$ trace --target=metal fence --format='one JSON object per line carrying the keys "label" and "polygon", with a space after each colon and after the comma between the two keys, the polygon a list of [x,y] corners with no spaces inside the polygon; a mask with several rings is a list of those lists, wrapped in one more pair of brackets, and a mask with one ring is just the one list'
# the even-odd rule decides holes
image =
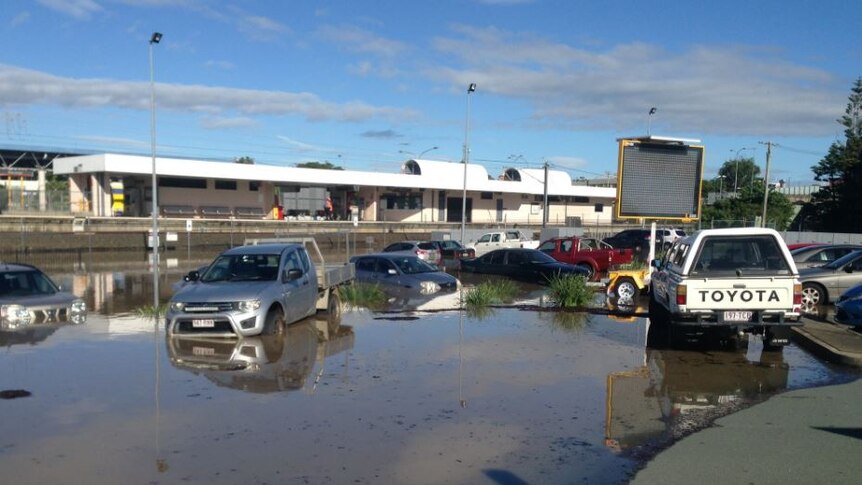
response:
{"label": "metal fence", "polygon": [[5,212],[9,212],[19,214],[23,213],[34,214],[47,212],[56,213],[70,213],[70,208],[69,195],[68,190],[49,190],[44,193],[45,201],[45,205],[44,210],[40,205],[40,191],[28,190],[12,187],[8,187],[0,191],[0,208]]}

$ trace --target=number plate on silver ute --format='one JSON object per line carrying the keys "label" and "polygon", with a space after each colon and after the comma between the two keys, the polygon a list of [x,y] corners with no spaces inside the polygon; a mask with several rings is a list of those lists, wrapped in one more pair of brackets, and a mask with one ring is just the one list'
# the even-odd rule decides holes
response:
{"label": "number plate on silver ute", "polygon": [[747,322],[751,321],[753,315],[753,311],[725,311],[723,314],[723,321],[732,321]]}
{"label": "number plate on silver ute", "polygon": [[213,328],[216,322],[212,319],[193,319],[192,322],[192,328]]}

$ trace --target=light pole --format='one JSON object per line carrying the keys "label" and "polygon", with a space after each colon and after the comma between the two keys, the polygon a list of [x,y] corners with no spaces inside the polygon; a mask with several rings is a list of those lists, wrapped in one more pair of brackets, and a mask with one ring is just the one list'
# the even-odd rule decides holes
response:
{"label": "light pole", "polygon": [[656,107],[651,107],[648,113],[648,136],[651,136],[651,120],[652,116],[656,113],[657,109]]}
{"label": "light pole", "polygon": [[421,159],[423,155],[431,151],[437,150],[439,148],[438,146],[434,146],[421,152],[417,158],[420,159]]}
{"label": "light pole", "polygon": [[156,120],[155,101],[154,78],[154,65],[153,48],[154,44],[158,44],[162,38],[162,34],[158,32],[154,32],[151,37],[149,44],[150,81],[151,99],[151,133],[152,177],[152,233],[153,261],[153,291],[154,311],[157,315],[159,304],[159,260],[158,211],[157,188],[156,153]]}
{"label": "light pole", "polygon": [[720,194],[719,199],[723,199],[723,182],[725,178],[725,176],[723,175],[719,175],[720,181]]}
{"label": "light pole", "polygon": [[[748,150],[753,150],[753,148],[744,147],[736,150],[735,161],[735,167],[734,190],[734,194],[736,194],[738,187],[738,173],[739,155],[741,151]],[[752,176],[753,178],[753,173]]]}
{"label": "light pole", "polygon": [[466,222],[467,167],[469,160],[469,139],[470,117],[470,94],[476,90],[477,86],[475,83],[470,83],[467,90],[466,103],[465,130],[465,135],[463,159],[464,166],[463,175],[463,189],[462,206],[461,229],[461,243],[466,244],[465,238]]}

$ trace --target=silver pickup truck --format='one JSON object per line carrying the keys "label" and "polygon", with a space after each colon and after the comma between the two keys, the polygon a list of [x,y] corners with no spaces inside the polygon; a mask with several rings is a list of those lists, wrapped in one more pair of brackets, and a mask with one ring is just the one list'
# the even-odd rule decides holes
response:
{"label": "silver pickup truck", "polygon": [[[313,238],[293,239],[274,242],[260,240],[222,252],[205,270],[190,272],[185,278],[186,282],[171,299],[166,316],[166,329],[169,336],[190,335],[216,337],[242,337],[263,334],[281,334],[286,325],[314,314],[318,309],[336,313],[341,311],[338,287],[354,279],[355,269],[352,263],[327,266]],[[311,248],[317,260],[314,264],[307,248]]]}

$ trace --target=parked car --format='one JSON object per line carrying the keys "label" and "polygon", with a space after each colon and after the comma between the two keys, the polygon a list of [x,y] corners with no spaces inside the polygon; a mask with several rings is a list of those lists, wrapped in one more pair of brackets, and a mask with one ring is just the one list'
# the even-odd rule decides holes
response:
{"label": "parked car", "polygon": [[398,253],[411,254],[432,264],[436,264],[441,260],[441,255],[434,245],[426,242],[414,241],[400,241],[389,245],[384,248],[382,252],[389,253],[389,252]]}
{"label": "parked car", "polygon": [[656,230],[656,243],[657,249],[667,250],[676,240],[686,236],[686,233],[680,229],[672,228],[660,228]]}
{"label": "parked car", "polygon": [[849,289],[840,296],[835,304],[835,321],[842,324],[858,327],[862,327],[862,283]]}
{"label": "parked car", "polygon": [[798,269],[820,266],[836,260],[853,251],[862,249],[862,246],[851,244],[825,244],[821,245],[815,245],[799,248],[791,251],[794,260]]}
{"label": "parked car", "polygon": [[615,265],[631,263],[633,256],[631,249],[615,249],[608,244],[593,238],[565,237],[563,238],[553,238],[543,242],[538,249],[558,261],[580,266],[587,270],[587,278],[592,279],[600,272],[607,271],[610,266]]}
{"label": "parked car", "polygon": [[841,294],[858,284],[862,283],[862,250],[857,250],[823,266],[804,269],[800,271],[800,277],[803,287],[803,306],[808,309],[818,305],[826,304],[837,299]]}
{"label": "parked car", "polygon": [[522,248],[535,249],[539,246],[540,241],[530,239],[529,237],[519,230],[515,229],[506,229],[508,230],[490,232],[486,233],[481,236],[474,242],[467,244],[467,247],[474,249],[477,256],[483,255],[493,250],[505,248]]}
{"label": "parked car", "polygon": [[0,331],[16,330],[40,324],[49,324],[62,322],[83,323],[86,319],[86,304],[82,299],[62,290],[44,273],[35,266],[17,263],[0,263]]}
{"label": "parked car", "polygon": [[432,240],[422,244],[429,244],[439,252],[442,259],[462,259],[476,257],[475,249],[462,246],[458,241],[452,240]]}
{"label": "parked car", "polygon": [[644,259],[648,253],[651,235],[650,229],[627,229],[602,240],[616,249],[632,249],[635,256]]}
{"label": "parked car", "polygon": [[461,260],[461,270],[469,272],[501,275],[525,280],[536,283],[544,284],[555,275],[574,275],[587,277],[587,270],[582,267],[560,262],[538,250],[521,248],[507,248],[492,251],[478,258]]}
{"label": "parked car", "polygon": [[396,253],[381,253],[353,257],[350,261],[356,265],[356,281],[393,287],[421,294],[432,294],[442,290],[456,290],[460,284],[457,278],[442,271],[416,256]]}

